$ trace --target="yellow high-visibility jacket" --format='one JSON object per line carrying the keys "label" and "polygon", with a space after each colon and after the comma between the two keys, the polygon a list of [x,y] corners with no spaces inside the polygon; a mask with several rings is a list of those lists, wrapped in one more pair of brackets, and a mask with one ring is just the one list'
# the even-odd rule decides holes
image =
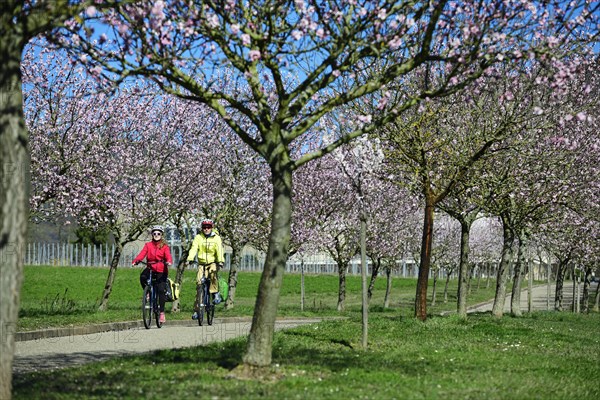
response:
{"label": "yellow high-visibility jacket", "polygon": [[188,262],[192,262],[197,255],[198,258],[198,264],[203,265],[214,263],[223,263],[225,262],[223,246],[221,238],[217,232],[213,229],[210,236],[207,236],[202,232],[196,235],[194,239],[189,253],[187,259]]}

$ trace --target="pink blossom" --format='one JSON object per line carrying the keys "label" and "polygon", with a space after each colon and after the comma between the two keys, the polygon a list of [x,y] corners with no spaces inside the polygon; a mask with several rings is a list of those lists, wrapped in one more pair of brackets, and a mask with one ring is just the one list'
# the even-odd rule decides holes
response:
{"label": "pink blossom", "polygon": [[218,18],[217,15],[214,14],[208,18],[208,23],[211,28],[216,28],[220,26],[220,23]]}
{"label": "pink blossom", "polygon": [[364,123],[370,123],[372,120],[372,115],[368,114],[370,115],[360,115],[357,117],[359,121],[360,121]]}
{"label": "pink blossom", "polygon": [[86,15],[90,18],[91,18],[95,16],[97,11],[96,7],[92,6],[88,6],[86,10]]}
{"label": "pink blossom", "polygon": [[392,40],[388,42],[388,45],[391,49],[395,49],[394,50],[398,48],[402,45],[402,38],[398,36],[395,36]]}
{"label": "pink blossom", "polygon": [[163,11],[164,7],[164,3],[162,0],[158,0],[154,5],[151,10],[152,15],[156,16],[156,17],[160,16],[164,16]]}
{"label": "pink blossom", "polygon": [[379,99],[377,106],[377,109],[382,110],[383,110],[390,100],[391,94],[389,91],[386,91],[383,97]]}
{"label": "pink blossom", "polygon": [[302,32],[298,30],[293,30],[291,34],[292,38],[296,40],[300,40],[303,36],[303,34]]}
{"label": "pink blossom", "polygon": [[249,51],[249,57],[252,62],[258,61],[261,57],[261,52],[258,50],[253,50]]}
{"label": "pink blossom", "polygon": [[555,37],[553,36],[551,36],[547,38],[547,41],[550,48],[554,48],[555,47],[559,44],[559,40]]}
{"label": "pink blossom", "polygon": [[246,46],[250,45],[251,41],[250,35],[246,34],[243,34],[241,35],[242,43],[245,47]]}

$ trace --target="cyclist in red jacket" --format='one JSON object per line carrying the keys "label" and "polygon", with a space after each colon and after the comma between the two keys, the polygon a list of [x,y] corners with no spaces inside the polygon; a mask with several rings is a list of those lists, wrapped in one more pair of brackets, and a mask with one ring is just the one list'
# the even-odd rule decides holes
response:
{"label": "cyclist in red jacket", "polygon": [[145,288],[151,268],[158,284],[158,292],[160,315],[159,320],[162,324],[166,320],[164,311],[165,301],[165,296],[168,273],[168,266],[172,265],[172,258],[169,247],[164,237],[164,228],[158,225],[151,228],[152,241],[146,243],[141,251],[133,261],[131,265],[138,265],[145,257],[147,261],[147,266],[140,275],[140,281],[142,288]]}

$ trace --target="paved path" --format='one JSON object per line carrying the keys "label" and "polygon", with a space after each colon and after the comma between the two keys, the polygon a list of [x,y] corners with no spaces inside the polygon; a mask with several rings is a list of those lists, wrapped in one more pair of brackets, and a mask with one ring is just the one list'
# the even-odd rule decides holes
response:
{"label": "paved path", "polygon": [[[554,308],[554,301],[556,285],[552,283],[549,289],[547,285],[540,285],[532,287],[532,306],[534,311],[553,310]],[[571,282],[565,282],[565,286],[563,288],[563,308],[571,307],[572,301],[572,286]],[[493,300],[469,308],[467,312],[487,312],[492,310],[493,304]],[[529,308],[528,290],[526,289],[521,291],[520,307],[522,312],[527,312]],[[512,286],[506,287],[506,297],[504,305],[504,312],[510,312],[511,308],[511,297]]]}
{"label": "paved path", "polygon": [[[15,343],[15,355],[13,365],[13,373],[18,374],[42,370],[70,367],[85,363],[103,360],[113,357],[131,354],[142,353],[160,349],[181,348],[203,345],[213,342],[225,341],[237,337],[250,334],[251,318],[239,318],[227,320],[216,318],[212,326],[198,326],[197,321],[168,321],[160,330],[154,326],[148,330],[143,327],[137,327],[130,329],[122,329],[86,334],[74,334],[66,336],[48,337],[31,340],[20,340]],[[297,319],[283,319],[276,322],[276,330],[290,328],[304,324],[320,322],[318,318],[308,319],[299,318]]]}
{"label": "paved path", "polygon": [[[549,289],[547,285],[540,285],[532,287],[532,305],[533,311],[539,311],[554,310],[554,303],[556,284],[552,282]],[[562,309],[568,311],[572,309],[573,299],[573,281],[565,281],[563,287],[563,296]],[[493,304],[493,300],[475,306],[469,307],[468,312],[487,312],[492,310]],[[520,307],[522,312],[528,312],[529,306],[528,290],[526,289],[521,292]],[[507,293],[504,310],[506,312],[511,312],[511,293],[512,287],[507,287]],[[598,282],[591,283],[590,294],[590,302],[593,302]],[[583,290],[583,284],[580,285],[581,297]]]}

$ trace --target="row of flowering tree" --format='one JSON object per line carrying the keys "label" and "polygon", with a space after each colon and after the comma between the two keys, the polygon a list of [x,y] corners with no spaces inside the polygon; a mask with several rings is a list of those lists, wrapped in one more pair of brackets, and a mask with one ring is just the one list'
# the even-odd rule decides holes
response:
{"label": "row of flowering tree", "polygon": [[[268,223],[268,205],[259,199],[265,199],[268,171],[255,168],[260,163],[225,125],[204,110],[201,127],[189,127],[191,104],[171,99],[167,104],[150,100],[158,96],[143,93],[139,85],[111,97],[93,92],[82,68],[51,51],[33,47],[23,60],[26,89],[26,113],[31,119],[33,169],[35,173],[32,208],[40,217],[51,212],[79,217],[79,224],[108,227],[120,238],[123,226],[110,224],[97,198],[108,199],[105,180],[85,180],[94,172],[109,176],[107,148],[121,169],[118,178],[112,177],[115,186],[132,186],[125,178],[129,167],[120,162],[140,139],[152,145],[139,134],[147,124],[162,132],[178,132],[159,145],[170,158],[184,161],[177,166],[177,180],[167,174],[163,161],[152,152],[147,153],[150,162],[138,158],[130,167],[140,183],[146,178],[156,183],[158,175],[178,185],[164,189],[168,197],[161,206],[171,204],[149,219],[141,218],[124,244],[138,237],[150,223],[168,219],[176,223],[179,216],[199,213],[217,216],[224,235],[237,255],[245,243],[252,243],[259,247],[265,242],[265,229],[255,229]],[[292,237],[291,255],[301,245],[325,249],[339,262],[340,284],[338,308],[343,311],[345,291],[345,274],[349,260],[357,253],[357,219],[360,213],[355,204],[368,204],[369,230],[368,250],[373,266],[369,295],[383,259],[395,259],[397,245],[406,245],[406,241],[398,240],[398,231],[406,228],[416,198],[397,190],[397,185],[385,185],[390,178],[380,179],[378,172],[383,155],[375,152],[357,153],[355,145],[299,171]],[[434,115],[425,113],[428,124],[436,129],[436,146],[447,155],[452,148],[467,149],[467,144],[458,145],[458,140],[474,145],[479,131],[491,132],[491,139],[509,148],[505,139],[516,129],[508,130],[506,126],[517,126],[521,130],[524,120],[532,130],[534,118],[544,119],[526,107],[524,99],[516,98],[513,90],[511,99],[497,103],[481,93],[481,86],[475,85],[463,92],[463,102],[441,102],[442,108]],[[461,182],[464,188],[452,193],[453,206],[442,204],[441,208],[462,222],[464,206],[457,203],[463,192],[473,192],[473,182]],[[451,134],[452,144],[442,142],[441,132],[447,125],[456,131],[457,124],[473,131],[473,136]],[[513,285],[513,314],[519,314],[518,299],[521,273],[520,256],[517,260]],[[517,185],[525,199],[542,199],[541,188],[551,192],[552,187],[537,185],[537,196],[531,195],[526,182]],[[116,271],[111,268],[100,307],[105,310]],[[470,220],[463,232],[467,232],[482,208],[477,206],[471,193]],[[483,94],[509,91],[494,78]],[[128,210],[119,203],[120,220],[130,229],[133,225]],[[547,160],[533,154],[525,164],[546,169]],[[443,115],[461,116],[465,112],[475,120],[469,122],[439,119]],[[171,109],[184,111],[185,117],[152,119],[145,116],[173,114]],[[464,308],[466,283],[459,286],[459,312]],[[125,126],[120,133],[125,140],[113,140],[114,124]],[[155,203],[155,197],[139,200],[138,209],[149,210],[145,202]],[[143,108],[140,115],[130,111],[141,104],[152,104],[152,109]],[[235,293],[236,272],[234,260],[230,286]],[[533,213],[522,204],[517,208],[531,220]],[[506,115],[497,123],[488,117],[491,109],[494,116]],[[389,153],[386,162],[389,166],[398,161]],[[69,64],[63,68],[45,69],[47,65],[56,65]],[[45,61],[39,65],[31,64],[31,57]],[[510,113],[512,107],[518,103],[520,113]],[[318,241],[310,232],[319,227]],[[470,104],[474,92],[477,96],[477,104]],[[408,201],[407,208],[400,207],[401,199]],[[333,240],[330,247],[326,239],[330,233]],[[234,296],[230,296],[228,306],[233,307]],[[119,250],[112,264],[118,265]],[[505,159],[500,164],[514,168]],[[539,106],[546,103],[533,97]],[[362,185],[364,194],[359,194],[358,185]],[[502,179],[506,174],[490,174]],[[469,272],[460,273],[462,281]],[[46,207],[49,200],[53,201],[53,207]],[[151,164],[145,169],[139,169],[145,163]],[[400,165],[411,166],[405,159]],[[410,149],[404,154],[418,154]],[[418,142],[428,144],[425,137]],[[519,245],[521,255],[525,246]],[[545,210],[535,203],[534,208]],[[501,109],[492,109],[496,103]]]}
{"label": "row of flowering tree", "polygon": [[[202,216],[210,216],[216,219],[225,239],[233,248],[232,290],[231,303],[235,292],[235,264],[245,243],[264,241],[265,235],[255,236],[256,226],[268,224],[268,170],[259,168],[251,152],[216,117],[215,113],[168,95],[158,95],[151,86],[140,84],[109,94],[99,91],[82,67],[70,62],[63,52],[48,49],[43,42],[30,47],[23,60],[26,118],[31,137],[32,159],[32,194],[30,200],[34,220],[56,220],[64,215],[82,227],[110,232],[115,238],[116,249],[99,308],[106,309],[118,263],[124,245],[145,236],[147,229],[153,224],[170,222],[178,228],[183,242]],[[183,266],[179,264],[176,279],[181,282]]]}
{"label": "row of flowering tree", "polygon": [[[55,37],[57,43],[70,49],[78,59],[88,62],[90,71],[102,79],[124,81],[134,75],[152,78],[166,92],[207,105],[215,110],[239,137],[269,164],[273,192],[271,234],[244,361],[247,367],[270,365],[273,331],[283,272],[289,249],[291,230],[293,171],[302,165],[389,121],[421,99],[442,96],[462,89],[493,65],[537,56],[550,62],[562,56],[561,47],[590,36],[580,28],[596,28],[593,8],[570,9],[578,4],[541,4],[537,7],[522,2],[437,2],[432,4],[335,2],[316,3],[300,1],[279,3],[157,1],[143,4],[123,5],[106,12],[90,6],[81,17],[69,21]],[[402,77],[419,70],[432,68],[447,71],[442,78],[410,92],[402,101],[386,106],[386,95],[380,97],[379,113],[364,115],[358,120],[345,121],[351,128],[329,136],[332,140],[300,155],[291,154],[294,144],[321,128],[319,121],[324,116],[387,85],[402,84]],[[426,287],[421,276],[416,316],[426,319],[426,310],[422,300]],[[228,85],[213,85],[222,67],[232,68]],[[426,277],[428,257],[422,257],[421,274]],[[367,69],[375,61],[380,68]]]}
{"label": "row of flowering tree", "polygon": [[[494,65],[525,59],[540,59],[565,71],[564,52],[576,49],[576,41],[593,39],[597,33],[597,4],[593,2],[458,2],[438,1],[426,3],[352,1],[346,2],[241,2],[151,1],[144,3],[122,0],[69,2],[8,2],[2,22],[3,47],[2,86],[15,95],[2,105],[2,159],[20,167],[27,164],[27,138],[21,105],[21,53],[29,39],[46,31],[54,42],[71,50],[75,58],[87,63],[89,71],[100,79],[126,83],[134,75],[152,79],[165,92],[209,106],[269,166],[273,194],[271,224],[267,256],[244,361],[247,366],[262,366],[270,364],[273,331],[283,271],[290,244],[292,203],[292,173],[301,166],[390,121],[425,98],[434,98],[460,91]],[[2,292],[16,294],[2,302],[2,323],[14,323],[18,309],[22,253],[25,221],[25,171],[23,167],[20,173],[3,174],[1,201],[18,211],[16,219],[2,213],[2,234],[8,235],[2,252],[13,246],[19,249],[7,263],[11,280],[2,280]],[[373,94],[373,112],[345,121],[346,129],[324,136],[331,139],[298,154],[290,150],[305,136],[321,129],[320,122],[323,116],[336,113],[343,106]],[[444,71],[443,79],[432,80],[430,84],[407,90],[401,101],[388,104],[387,90],[375,95],[383,87],[404,87],[404,78],[413,73],[427,74],[431,70]],[[2,341],[2,397],[10,397],[10,371],[13,343]],[[213,85],[224,66],[234,71],[224,86]],[[427,311],[421,302],[416,306],[416,316],[425,320]],[[428,272],[429,252],[421,260],[421,276]],[[420,278],[418,300],[426,288]]]}

